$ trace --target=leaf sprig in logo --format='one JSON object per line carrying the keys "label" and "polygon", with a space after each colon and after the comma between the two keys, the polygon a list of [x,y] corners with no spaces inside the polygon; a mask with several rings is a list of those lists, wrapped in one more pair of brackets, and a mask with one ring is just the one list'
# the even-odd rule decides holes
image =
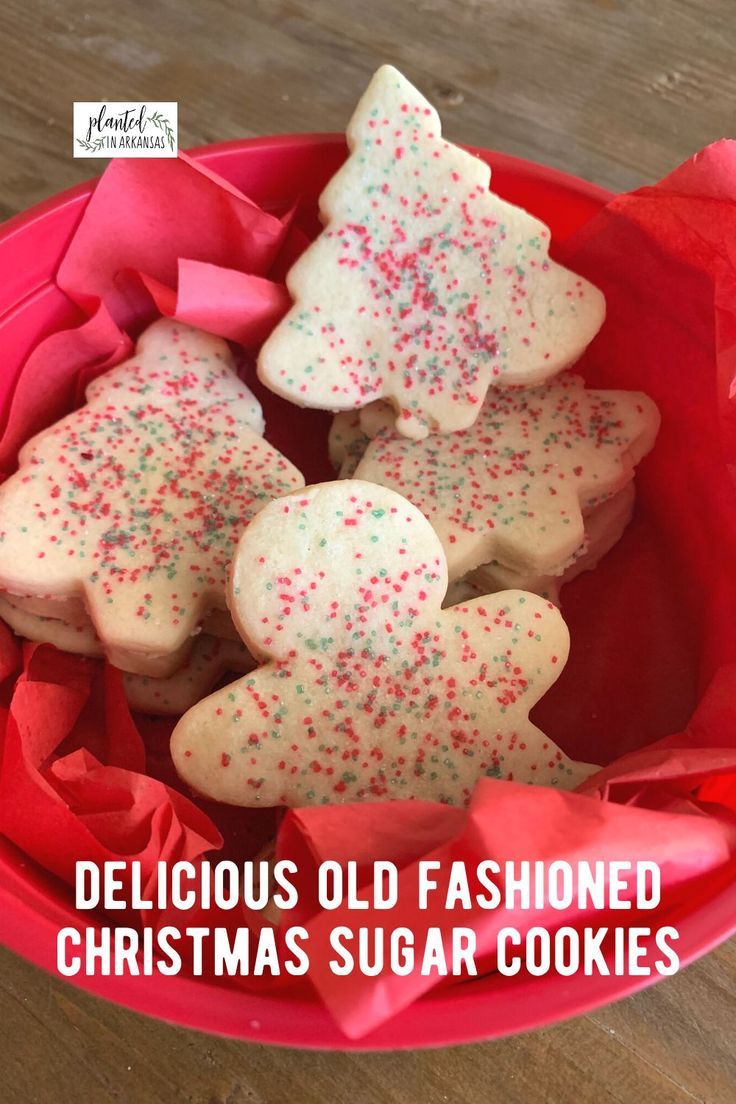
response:
{"label": "leaf sprig in logo", "polygon": [[104,147],[104,138],[97,138],[93,143],[83,138],[77,138],[76,141],[79,146],[85,150],[91,152],[96,152]]}
{"label": "leaf sprig in logo", "polygon": [[149,121],[164,132],[167,141],[171,150],[175,150],[176,146],[176,139],[173,131],[167,119],[159,112],[155,112],[148,116]]}

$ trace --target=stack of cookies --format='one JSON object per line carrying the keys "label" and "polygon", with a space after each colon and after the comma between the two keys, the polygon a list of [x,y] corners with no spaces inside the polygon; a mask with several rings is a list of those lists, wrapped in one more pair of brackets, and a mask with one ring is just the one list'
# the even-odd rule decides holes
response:
{"label": "stack of cookies", "polygon": [[397,71],[385,66],[375,76],[347,129],[352,155],[320,198],[325,231],[295,265],[287,280],[295,305],[262,349],[259,367],[262,381],[297,404],[338,410],[330,436],[330,456],[341,477],[366,479],[399,491],[422,510],[437,531],[448,559],[450,585],[446,602],[516,586],[558,600],[561,585],[594,565],[620,538],[633,513],[635,464],[652,448],[660,421],[655,405],[641,393],[590,390],[568,370],[598,330],[604,318],[604,300],[596,288],[548,259],[548,227],[488,191],[490,171],[483,162],[442,141],[437,113]]}
{"label": "stack of cookies", "polygon": [[[161,319],[142,334],[133,358],[88,385],[85,405],[32,439],[20,450],[19,469],[0,489],[0,615],[22,636],[86,656],[104,656],[128,674],[129,693],[137,702],[178,704],[182,693],[152,681],[172,678],[201,688],[205,667],[216,678],[224,664],[234,671],[248,669],[250,658],[242,647],[227,610],[225,587],[232,553],[245,525],[270,499],[304,485],[300,472],[263,438],[264,423],[260,404],[238,377],[230,348],[220,338]],[[190,663],[191,649],[201,632],[209,638]]]}
{"label": "stack of cookies", "polygon": [[252,672],[188,710],[173,732],[171,750],[179,774],[196,789],[218,800],[246,806],[295,805],[403,797],[466,804],[482,776],[572,788],[597,768],[572,761],[529,721],[529,710],[562,672],[568,653],[568,630],[554,601],[561,584],[597,561],[620,536],[632,513],[634,467],[653,445],[659,421],[655,406],[641,393],[593,390],[569,370],[604,321],[604,299],[592,285],[549,260],[547,227],[488,191],[490,172],[484,163],[443,141],[436,112],[401,75],[387,66],[376,74],[347,128],[351,155],[320,197],[324,230],[286,277],[295,303],[261,350],[258,367],[261,382],[296,405],[327,409],[335,414],[328,449],[341,478],[271,503],[246,530],[236,552],[230,588],[230,606],[245,644],[263,661]]}
{"label": "stack of cookies", "polygon": [[330,431],[329,448],[332,461],[342,478],[361,478],[393,488],[417,505],[432,523],[446,550],[450,582],[447,605],[471,596],[513,588],[536,592],[558,603],[560,588],[583,571],[592,569],[622,535],[633,514],[635,466],[654,444],[659,424],[658,410],[649,398],[641,393],[587,389],[580,377],[566,371],[545,384],[527,390],[490,388],[476,421],[469,429],[450,434],[430,434],[420,442],[403,436],[395,429],[390,406],[380,400],[358,412],[337,414]]}

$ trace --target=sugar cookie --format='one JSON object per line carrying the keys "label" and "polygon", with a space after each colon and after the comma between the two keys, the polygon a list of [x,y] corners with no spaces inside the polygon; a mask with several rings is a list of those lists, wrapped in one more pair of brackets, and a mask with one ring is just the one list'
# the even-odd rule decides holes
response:
{"label": "sugar cookie", "polygon": [[576,360],[601,326],[605,310],[603,295],[592,285],[549,259],[549,229],[539,220],[488,191],[491,170],[483,161],[442,139],[439,116],[425,98],[395,69],[386,65],[376,72],[346,129],[350,156],[319,197],[324,232],[301,256],[286,277],[294,305],[263,345],[258,362],[259,376],[267,387],[298,405],[336,411],[355,409],[383,396],[393,405],[398,433],[415,438],[467,428],[477,418],[488,386],[529,385],[551,377]]}
{"label": "sugar cookie", "polygon": [[3,596],[14,607],[25,612],[42,618],[65,621],[70,624],[83,624],[90,621],[84,602],[80,599],[72,598],[60,598],[19,595],[5,592]]}
{"label": "sugar cookie", "polygon": [[125,672],[153,678],[168,678],[187,662],[194,641],[191,637],[175,651],[160,656],[104,647],[89,619],[73,622],[37,615],[17,606],[5,595],[0,594],[0,617],[20,636],[38,643],[50,643],[60,650],[88,657],[105,657],[114,666]]}
{"label": "sugar cookie", "polygon": [[226,575],[237,539],[251,518],[271,499],[301,486],[304,481],[295,467],[259,435],[264,425],[257,400],[238,378],[231,353],[223,340],[162,319],[143,334],[134,358],[89,384],[87,404],[35,437],[20,452],[20,470],[0,487],[0,590],[24,595],[82,600],[112,663],[127,655],[159,657],[179,654],[212,607],[224,609]]}
{"label": "sugar cookie", "polygon": [[[6,593],[4,597],[16,608],[49,619],[56,619],[75,624],[81,624],[89,621],[90,619],[83,601],[73,598],[61,599],[20,596]],[[196,628],[195,633],[202,632],[208,635],[236,641],[241,640],[233,625],[228,610],[212,609]]]}
{"label": "sugar cookie", "polygon": [[583,573],[594,569],[600,561],[621,538],[632,517],[635,495],[633,480],[613,496],[595,508],[585,519],[585,539],[574,559],[558,572],[545,574],[526,573],[515,571],[497,562],[481,566],[466,577],[471,590],[475,590],[476,594],[487,594],[506,589],[521,589],[533,592],[547,598],[556,605],[560,606],[560,592],[563,587]]}
{"label": "sugar cookie", "polygon": [[355,471],[354,476],[393,488],[418,506],[436,529],[447,557],[450,582],[454,582],[481,565],[496,561],[515,571],[537,575],[560,573],[584,548],[584,517],[632,480],[635,465],[652,447],[660,421],[655,404],[643,393],[586,389],[580,377],[567,373],[535,389],[490,390],[476,424],[453,435],[434,434],[418,443],[383,428],[368,446]]}
{"label": "sugar cookie", "polygon": [[104,650],[91,623],[73,623],[53,618],[44,617],[17,607],[4,595],[0,595],[0,617],[20,636],[32,641],[52,644],[61,650],[88,657],[100,657],[104,655]]}
{"label": "sugar cookie", "polygon": [[540,597],[513,590],[441,611],[448,575],[442,545],[423,514],[395,492],[360,480],[319,484],[270,504],[251,523],[238,545],[232,569],[230,609],[249,651],[263,663],[255,671],[194,706],[180,721],[172,735],[171,752],[181,778],[213,799],[245,806],[272,806],[414,797],[456,803],[468,801],[477,780],[485,775],[572,788],[595,768],[570,761],[528,718],[528,712],[560,674],[568,655],[568,632],[558,609]]}

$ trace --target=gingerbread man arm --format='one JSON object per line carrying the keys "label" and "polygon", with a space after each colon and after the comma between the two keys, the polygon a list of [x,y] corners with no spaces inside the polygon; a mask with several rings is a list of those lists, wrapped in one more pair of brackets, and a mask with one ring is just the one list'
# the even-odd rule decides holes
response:
{"label": "gingerbread man arm", "polygon": [[233,421],[260,435],[264,434],[265,424],[260,404],[250,389],[238,378],[236,361],[226,340],[211,334],[165,318],[155,322],[141,334],[133,358],[93,380],[86,388],[86,403],[101,406],[111,403],[118,407],[123,401],[132,406],[154,393],[158,404],[180,409],[189,403],[193,409],[217,408],[221,410],[228,410]]}

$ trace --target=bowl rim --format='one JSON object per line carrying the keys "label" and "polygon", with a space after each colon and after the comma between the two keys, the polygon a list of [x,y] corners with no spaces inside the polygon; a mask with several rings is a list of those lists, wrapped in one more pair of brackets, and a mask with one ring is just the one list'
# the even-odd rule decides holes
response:
{"label": "bowl rim", "polygon": [[[83,976],[63,979],[86,991],[130,1009],[179,1026],[248,1041],[316,1049],[394,1050],[477,1042],[537,1029],[587,1012],[656,983],[659,977],[560,977],[550,974],[540,978],[519,976],[504,989],[497,974],[428,993],[399,1015],[361,1039],[348,1039],[319,1000],[259,993],[181,976],[166,978],[156,975],[147,978]],[[56,935],[65,918],[79,917],[72,906],[30,884],[16,870],[10,879],[17,884],[0,883],[0,943],[59,978],[55,965]],[[736,933],[736,883],[733,879],[680,918],[678,951],[682,967]],[[331,133],[295,133],[227,141],[189,149],[186,153],[215,171],[233,155],[345,144],[344,135]],[[614,197],[608,190],[548,165],[491,150],[466,147],[490,160],[493,166],[562,190],[601,208]],[[80,213],[96,182],[96,177],[56,194],[0,224],[0,244],[22,233],[31,225],[56,216],[65,208],[79,206]],[[0,866],[8,866],[0,855]]]}
{"label": "bowl rim", "polygon": [[[345,136],[338,132],[295,132],[265,136],[228,140],[189,148],[181,152],[213,169],[219,160],[246,150],[276,151],[299,144],[313,146],[345,146]],[[601,205],[611,200],[615,193],[597,184],[543,163],[483,147],[463,146],[467,150],[484,158],[492,157],[497,167],[532,176],[543,182],[562,187]],[[48,197],[0,222],[0,240],[4,240],[46,216],[57,214],[60,209],[90,196],[99,178],[99,174]]]}

